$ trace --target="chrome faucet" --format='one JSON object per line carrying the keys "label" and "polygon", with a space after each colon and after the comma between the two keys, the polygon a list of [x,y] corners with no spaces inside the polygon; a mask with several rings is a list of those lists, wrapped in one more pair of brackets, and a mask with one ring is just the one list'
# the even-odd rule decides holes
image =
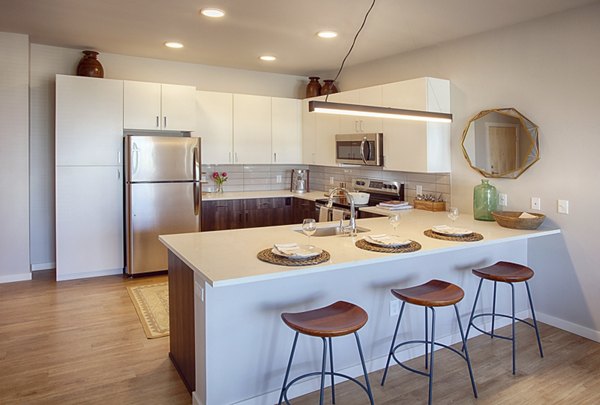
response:
{"label": "chrome faucet", "polygon": [[356,232],[355,204],[353,197],[349,194],[348,190],[342,187],[334,187],[329,193],[328,199],[327,208],[332,208],[334,195],[338,193],[338,192],[342,192],[350,203],[350,216],[349,223],[347,227],[342,227],[341,225],[342,221],[340,221],[340,227],[343,229],[349,229],[351,234],[355,234]]}

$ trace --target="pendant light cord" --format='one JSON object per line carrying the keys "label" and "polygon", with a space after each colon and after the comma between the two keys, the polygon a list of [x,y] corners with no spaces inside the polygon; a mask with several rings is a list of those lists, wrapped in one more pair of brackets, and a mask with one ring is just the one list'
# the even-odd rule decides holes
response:
{"label": "pendant light cord", "polygon": [[[340,75],[347,59],[351,53],[356,43],[358,37],[365,25],[368,17],[374,6],[377,0],[373,0],[370,6],[365,15],[361,25],[355,35],[351,45],[347,53],[343,59],[339,69],[332,83],[332,86],[336,82]],[[331,90],[331,86],[327,91],[325,101],[326,103]]]}

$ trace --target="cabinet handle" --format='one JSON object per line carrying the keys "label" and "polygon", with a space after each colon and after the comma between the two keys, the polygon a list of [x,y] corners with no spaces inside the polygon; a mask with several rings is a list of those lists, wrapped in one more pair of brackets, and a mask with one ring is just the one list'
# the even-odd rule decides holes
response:
{"label": "cabinet handle", "polygon": [[358,126],[358,122],[356,119],[354,122],[355,132],[359,132]]}
{"label": "cabinet handle", "polygon": [[117,163],[119,163],[120,165],[121,161],[121,153],[119,150],[117,153]]}
{"label": "cabinet handle", "polygon": [[359,122],[359,126],[360,132],[364,132],[363,125],[363,120],[360,120]]}
{"label": "cabinet handle", "polygon": [[156,126],[158,129],[159,125],[159,116],[156,116]]}
{"label": "cabinet handle", "polygon": [[277,162],[277,155],[278,154],[274,153],[274,162]]}
{"label": "cabinet handle", "polygon": [[229,152],[228,162],[231,163],[232,163],[232,154],[233,153]]}
{"label": "cabinet handle", "polygon": [[234,153],[235,157],[235,163],[239,162],[238,161],[238,156],[237,152]]}
{"label": "cabinet handle", "polygon": [[168,117],[164,116],[163,121],[163,128],[167,128],[167,118]]}
{"label": "cabinet handle", "polygon": [[121,178],[121,176],[120,169],[117,169],[117,179],[120,180]]}

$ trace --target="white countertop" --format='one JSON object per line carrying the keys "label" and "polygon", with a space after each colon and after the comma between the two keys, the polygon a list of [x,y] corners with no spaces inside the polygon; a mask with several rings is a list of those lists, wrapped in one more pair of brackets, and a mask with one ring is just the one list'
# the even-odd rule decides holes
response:
{"label": "white countertop", "polygon": [[[293,230],[300,229],[300,225],[294,225],[169,235],[160,235],[159,240],[193,270],[197,272],[213,287],[225,286],[300,275],[332,270],[359,265],[370,264],[450,251],[457,251],[483,245],[488,245],[560,233],[559,229],[553,229],[543,224],[538,230],[531,231],[503,228],[495,222],[474,221],[471,215],[461,215],[454,225],[470,229],[483,235],[484,240],[476,242],[459,242],[445,241],[427,237],[422,233],[433,226],[445,224],[452,225],[445,212],[432,212],[415,210],[400,213],[402,218],[397,233],[400,237],[417,241],[422,245],[421,250],[410,253],[395,254],[366,251],[355,247],[353,238],[347,236],[311,237],[312,244],[328,251],[331,256],[329,261],[318,265],[290,267],[261,262],[256,256],[259,251],[272,247],[274,243],[293,243],[305,244],[309,241],[306,236]],[[392,229],[387,218],[358,219],[357,224],[362,227],[369,228],[371,232],[359,234],[358,238],[371,234],[391,233]],[[337,223],[318,223],[318,227],[333,226]]]}
{"label": "white countertop", "polygon": [[319,198],[324,198],[324,191],[317,191],[305,193],[294,193],[287,190],[268,190],[266,191],[250,191],[238,192],[208,193],[202,193],[202,201],[232,200],[241,199],[268,198],[287,197],[295,197],[313,201]]}

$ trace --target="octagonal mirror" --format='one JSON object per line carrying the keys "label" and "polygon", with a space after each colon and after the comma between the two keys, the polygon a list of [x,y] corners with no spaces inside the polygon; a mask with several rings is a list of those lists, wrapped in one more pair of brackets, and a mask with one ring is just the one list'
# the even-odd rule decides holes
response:
{"label": "octagonal mirror", "polygon": [[471,167],[486,177],[497,178],[517,178],[540,158],[539,149],[538,127],[514,108],[483,110],[471,119],[464,130],[462,140],[462,147],[464,155]]}

